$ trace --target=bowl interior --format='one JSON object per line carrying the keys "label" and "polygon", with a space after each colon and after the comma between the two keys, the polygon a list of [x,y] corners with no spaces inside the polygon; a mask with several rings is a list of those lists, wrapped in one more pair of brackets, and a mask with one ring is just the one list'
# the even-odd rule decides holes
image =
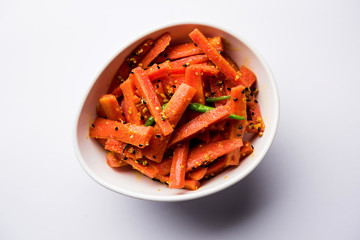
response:
{"label": "bowl interior", "polygon": [[[143,199],[161,201],[174,201],[187,200],[205,196],[223,189],[239,181],[255,168],[262,159],[268,150],[274,138],[278,122],[279,108],[279,102],[277,88],[271,72],[264,61],[259,54],[249,47],[249,44],[227,31],[222,30],[216,27],[199,24],[180,24],[162,28],[152,32],[139,38],[123,48],[110,62],[95,81],[91,87],[80,110],[78,119],[75,128],[75,135],[74,148],[81,165],[90,177],[100,184],[109,189],[122,194],[133,197]],[[235,168],[230,168],[216,177],[207,181],[196,191],[169,189],[163,184],[154,181],[128,168],[118,169],[112,169],[106,164],[105,151],[99,144],[88,136],[89,128],[96,116],[96,112],[95,107],[98,103],[99,98],[105,93],[118,67],[124,60],[131,50],[147,38],[155,38],[167,31],[172,35],[172,43],[190,42],[191,40],[187,35],[197,26],[207,37],[220,36],[225,40],[226,52],[239,65],[244,64],[254,71],[258,79],[257,86],[260,91],[258,97],[266,128],[263,137],[253,139],[252,143],[255,149],[254,153],[241,162],[239,166]]]}

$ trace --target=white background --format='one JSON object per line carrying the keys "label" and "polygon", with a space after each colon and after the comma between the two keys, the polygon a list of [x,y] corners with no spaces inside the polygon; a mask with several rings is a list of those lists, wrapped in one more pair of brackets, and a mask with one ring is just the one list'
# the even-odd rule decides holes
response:
{"label": "white background", "polygon": [[[360,127],[359,123],[360,111],[360,1],[348,1],[169,1],[8,1],[0,1],[0,89],[1,111],[0,126],[1,144],[0,179],[0,239],[277,239],[360,239]],[[107,190],[90,179],[77,162],[72,146],[72,137],[75,118],[84,94],[101,69],[127,41],[153,28],[179,21],[199,21],[225,26],[251,42],[265,57],[276,78],[281,100],[281,115],[278,133],[270,151],[259,166],[247,177],[235,186],[214,195],[197,200],[173,203],[157,203],[129,198]]]}

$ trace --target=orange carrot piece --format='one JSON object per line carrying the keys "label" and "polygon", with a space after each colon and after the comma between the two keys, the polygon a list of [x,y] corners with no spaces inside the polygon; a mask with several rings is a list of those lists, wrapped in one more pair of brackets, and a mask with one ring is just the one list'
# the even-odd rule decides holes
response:
{"label": "orange carrot piece", "polygon": [[229,61],[230,66],[236,70],[234,71],[239,71],[239,67],[238,66],[230,56],[225,53],[222,53],[223,57],[225,58],[228,63]]}
{"label": "orange carrot piece", "polygon": [[247,100],[247,106],[249,113],[250,119],[256,122],[262,122],[263,120],[261,114],[260,108],[258,102],[258,101],[253,94],[254,93],[251,93],[247,95],[248,99]]}
{"label": "orange carrot piece", "polygon": [[212,46],[208,40],[199,30],[200,29],[195,28],[189,35],[190,37],[198,46],[209,58],[219,69],[230,81],[237,85],[242,84],[242,85],[247,86],[245,81],[241,78],[241,74],[237,72],[223,56]]}
{"label": "orange carrot piece", "polygon": [[157,174],[152,180],[160,182],[165,184],[168,185],[169,180],[169,176],[168,176]]}
{"label": "orange carrot piece", "polygon": [[114,152],[108,152],[106,156],[107,162],[107,164],[111,167],[116,168],[114,167],[119,167],[123,166],[128,165],[128,164],[117,157]]}
{"label": "orange carrot piece", "polygon": [[[139,61],[150,49],[153,43],[153,39],[148,39],[143,42],[133,51],[127,56],[125,60],[119,68],[112,81],[108,90],[108,93],[111,93],[118,97],[122,94],[121,88],[118,88],[119,85],[128,78],[129,75],[132,68],[136,67]],[[117,89],[115,92],[113,91]]]}
{"label": "orange carrot piece", "polygon": [[219,71],[214,67],[212,66],[202,64],[197,64],[187,67],[187,68],[185,72],[185,83],[197,89],[197,92],[193,98],[192,102],[197,102],[203,104],[205,104],[205,99],[203,85],[203,74],[210,75],[214,76],[218,74]]}
{"label": "orange carrot piece", "polygon": [[170,172],[169,185],[170,188],[183,188],[185,185],[185,172],[189,149],[189,141],[184,143],[176,146],[174,150],[174,153]]}
{"label": "orange carrot piece", "polygon": [[[123,93],[121,87],[121,82],[118,86],[113,89],[110,93],[111,94],[117,97],[123,96],[122,95]],[[124,82],[123,80],[122,82]]]}
{"label": "orange carrot piece", "polygon": [[167,61],[160,64],[154,64],[150,67],[145,70],[151,82],[152,81],[156,80],[166,75],[170,72],[171,66],[171,65],[169,61]]}
{"label": "orange carrot piece", "polygon": [[257,122],[252,120],[248,120],[246,128],[246,132],[252,133],[256,133],[260,136],[263,136],[263,134],[265,130],[265,124],[262,122]]}
{"label": "orange carrot piece", "polygon": [[197,64],[204,63],[209,61],[209,59],[206,55],[202,54],[200,55],[196,55],[189,57],[184,58],[173,61],[170,62],[171,66],[170,70],[170,74],[184,74],[187,67],[192,65],[193,64]]}
{"label": "orange carrot piece", "polygon": [[165,159],[160,163],[153,163],[154,166],[158,169],[158,173],[156,174],[164,176],[166,175],[169,175],[171,170],[172,161],[172,157],[171,159],[170,157]]}
{"label": "orange carrot piece", "polygon": [[[154,64],[150,67],[146,69],[146,73],[151,81],[153,81],[163,76],[168,74],[170,71],[171,66],[169,61],[166,61],[166,62],[159,64]],[[118,97],[122,95],[122,92],[121,85],[118,86],[110,93]]]}
{"label": "orange carrot piece", "polygon": [[176,126],[180,120],[187,107],[190,103],[197,90],[194,88],[184,83],[182,83],[179,87],[166,106],[164,110],[167,117],[172,125]]}
{"label": "orange carrot piece", "polygon": [[[183,43],[185,44],[180,44],[172,46],[169,46],[164,52],[160,54],[160,56],[156,58],[155,62],[162,62],[166,60],[172,60],[191,56],[201,54],[203,53],[200,48],[199,48],[192,43]],[[212,37],[214,38],[209,38],[209,42],[217,49],[217,51],[223,52],[223,46],[221,37]]]}
{"label": "orange carrot piece", "polygon": [[[241,85],[238,86],[231,89],[231,98],[228,100],[230,108],[231,113],[237,115],[243,116],[247,118],[246,108],[247,108],[245,92],[245,87]],[[246,120],[237,120],[229,119],[228,121],[230,124],[228,131],[227,139],[240,139],[242,140],[245,133],[246,126],[247,122]],[[240,156],[240,149],[236,149],[228,154],[226,156],[227,165],[232,166],[230,165],[235,165],[235,166],[239,164]]]}
{"label": "orange carrot piece", "polygon": [[250,87],[256,82],[257,78],[255,74],[248,68],[244,65],[241,65],[240,70],[240,71],[242,78],[246,82],[246,86]]}
{"label": "orange carrot piece", "polygon": [[183,74],[172,74],[170,75],[169,75],[173,80],[176,86],[179,87],[181,84],[182,83],[186,82],[185,81],[185,75]]}
{"label": "orange carrot piece", "polygon": [[[244,86],[238,86],[231,89],[231,98],[228,100],[230,104],[229,103],[231,113],[237,115],[244,116],[245,118],[246,119],[247,117],[247,111],[246,113],[247,107],[247,101],[245,94],[245,90]],[[230,138],[240,137],[242,139],[244,131],[244,127],[246,126],[246,120],[243,120],[235,120],[234,130],[230,134]],[[240,132],[235,130],[241,130]],[[242,134],[239,137],[238,134]]]}
{"label": "orange carrot piece", "polygon": [[[104,148],[107,150],[121,154],[123,154],[125,146],[128,144],[114,139],[109,138],[106,142]],[[133,157],[135,156],[130,156]]]}
{"label": "orange carrot piece", "polygon": [[171,140],[169,144],[169,146],[173,146],[175,144],[179,142],[190,138],[202,130],[207,128],[213,124],[222,120],[226,118],[230,115],[230,112],[228,108],[224,106],[220,106],[202,114],[201,114],[190,121],[186,123],[174,131],[174,133]]}
{"label": "orange carrot piece", "polygon": [[204,177],[206,179],[212,178],[213,177],[223,171],[229,166],[227,166],[227,162],[225,158],[225,156],[214,161],[207,169],[207,171]]}
{"label": "orange carrot piece", "polygon": [[106,94],[101,97],[99,101],[104,111],[107,118],[112,120],[119,121],[125,121],[122,110],[115,96],[110,94]]}
{"label": "orange carrot piece", "polygon": [[123,161],[132,166],[133,168],[134,169],[151,178],[154,178],[157,174],[158,171],[156,167],[155,168],[152,164],[148,164],[146,160],[141,162],[142,161],[135,160],[131,158],[126,157],[120,154],[117,154],[115,155]]}
{"label": "orange carrot piece", "polygon": [[201,183],[197,180],[189,179],[185,179],[184,188],[190,190],[197,190],[201,185]]}
{"label": "orange carrot piece", "polygon": [[117,140],[113,139],[107,139],[106,143],[104,147],[106,149],[113,152],[120,154],[122,154],[127,157],[135,159],[141,159],[142,157],[142,150],[139,148],[135,146],[129,145],[131,146],[127,146],[127,144]]}
{"label": "orange carrot piece", "polygon": [[169,33],[165,33],[162,35],[157,39],[155,41],[153,46],[150,50],[144,57],[140,62],[138,65],[139,66],[145,69],[160,53],[164,51],[166,47],[170,44],[171,38],[170,34]]}
{"label": "orange carrot piece", "polygon": [[241,159],[245,158],[252,153],[253,153],[254,148],[253,147],[249,141],[245,141],[243,146],[240,149],[240,153]]}
{"label": "orange carrot piece", "polygon": [[263,120],[258,102],[259,101],[255,98],[254,93],[249,90],[246,94],[247,98],[247,110],[251,120],[248,121],[247,127],[246,131],[249,132],[258,133],[259,136],[262,136],[265,130],[265,124]]}
{"label": "orange carrot piece", "polygon": [[140,147],[141,148],[145,147],[149,142],[151,138],[153,131],[153,127],[141,126],[129,123],[125,124],[115,121],[107,119],[101,118],[96,118],[94,122],[90,128],[89,135],[92,138],[97,138],[106,139],[111,138]]}
{"label": "orange carrot piece", "polygon": [[135,87],[133,83],[132,77],[130,77],[130,78],[121,84],[120,86],[123,91],[124,100],[122,100],[126,102],[127,113],[126,113],[124,108],[125,115],[129,120],[129,122],[134,124],[141,125],[142,125],[141,116],[141,115],[138,110],[136,105],[140,102],[140,98],[137,97],[135,91]]}
{"label": "orange carrot piece", "polygon": [[170,99],[176,91],[177,90],[177,86],[176,86],[174,81],[169,75],[165,75],[159,79],[164,88],[164,92]]}
{"label": "orange carrot piece", "polygon": [[151,114],[155,120],[161,131],[164,136],[168,135],[173,132],[173,128],[168,120],[166,115],[163,110],[157,97],[153,86],[145,72],[142,68],[138,67],[133,70],[134,74],[134,82],[139,91],[141,95],[146,101],[146,103]]}
{"label": "orange carrot piece", "polygon": [[[193,190],[197,190],[201,185],[200,181],[191,179],[185,179],[184,185],[184,189]],[[167,185],[169,185],[169,176],[165,176],[157,175],[152,179],[161,182]]]}
{"label": "orange carrot piece", "polygon": [[[131,151],[135,152],[134,155],[135,155],[135,159],[143,159],[142,149],[138,148],[134,146],[132,147],[130,147],[128,151],[131,152]],[[134,148],[134,150],[131,149]]]}
{"label": "orange carrot piece", "polygon": [[189,179],[197,180],[201,180],[205,175],[207,171],[207,168],[205,167],[200,167],[192,171],[187,173],[186,177]]}
{"label": "orange carrot piece", "polygon": [[241,147],[243,144],[242,140],[236,139],[232,139],[234,140],[223,140],[218,142],[214,142],[207,144],[202,144],[195,147],[189,152],[188,160],[186,170],[187,172],[195,169],[200,166],[205,166],[213,161],[219,157],[220,157],[236,149]]}
{"label": "orange carrot piece", "polygon": [[[196,89],[193,88],[184,83],[181,84],[176,92],[165,107],[164,111],[170,122],[170,124],[176,127],[186,109],[195,93],[196,93]],[[154,132],[153,136],[150,141],[149,145],[143,149],[143,153],[147,158],[157,162],[162,160],[165,151],[169,141],[172,135],[163,136],[157,124],[154,127]]]}
{"label": "orange carrot piece", "polygon": [[164,90],[163,86],[161,82],[155,82],[154,84],[153,82],[153,86],[155,90],[155,92],[158,98],[161,105],[163,105],[163,104],[168,102],[169,101],[166,96]]}
{"label": "orange carrot piece", "polygon": [[[224,85],[224,80],[221,76],[217,75],[219,76],[213,78],[209,78],[209,82],[211,93],[211,97],[218,97],[226,95],[228,95],[226,92],[226,88]],[[223,101],[217,101],[214,103],[215,107],[222,106],[220,105],[225,105],[227,101],[225,100],[221,100]]]}
{"label": "orange carrot piece", "polygon": [[[128,113],[132,111],[128,111],[130,110],[129,107],[126,102],[124,98],[121,102],[121,105],[120,103],[123,112],[125,116],[123,117],[125,117],[125,121],[131,123],[132,119],[131,121],[131,115]],[[140,125],[139,123],[138,125]]]}

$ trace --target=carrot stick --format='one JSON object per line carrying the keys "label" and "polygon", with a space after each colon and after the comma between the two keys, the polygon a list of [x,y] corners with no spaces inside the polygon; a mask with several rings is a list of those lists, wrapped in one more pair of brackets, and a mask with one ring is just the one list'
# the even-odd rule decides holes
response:
{"label": "carrot stick", "polygon": [[191,179],[185,179],[184,188],[190,190],[196,190],[200,187],[201,183],[199,181]]}
{"label": "carrot stick", "polygon": [[[209,78],[209,82],[211,91],[211,97],[218,97],[222,96],[227,95],[225,90],[224,83],[226,81],[219,76],[215,77]],[[225,105],[227,101],[225,100],[221,100],[223,101],[217,101],[214,103],[215,107],[222,106],[220,105]]]}
{"label": "carrot stick", "polygon": [[246,82],[246,86],[250,87],[256,82],[257,78],[255,74],[249,69],[244,65],[241,65],[240,70],[240,71],[242,78]]}
{"label": "carrot stick", "polygon": [[176,146],[174,150],[174,153],[170,172],[169,185],[170,188],[183,188],[185,185],[185,172],[189,149],[189,141],[184,143]]}
{"label": "carrot stick", "polygon": [[[121,154],[124,154],[125,152],[125,148],[128,144],[114,139],[108,138],[106,142],[104,148],[107,150]],[[133,158],[134,156],[135,155],[130,156]],[[129,155],[128,157],[130,157]]]}
{"label": "carrot stick", "polygon": [[118,87],[116,87],[109,93],[117,97],[120,97],[123,93],[121,87],[121,83],[125,82],[123,81],[118,85],[116,86]]}
{"label": "carrot stick", "polygon": [[[146,69],[146,73],[151,81],[153,81],[163,76],[167,75],[170,71],[171,66],[169,61],[166,61],[166,62],[159,64],[154,64],[150,67]],[[110,93],[118,97],[122,95],[122,92],[121,85],[118,86]]]}
{"label": "carrot stick", "polygon": [[121,122],[125,121],[122,110],[115,96],[110,94],[106,94],[101,97],[99,101],[104,111],[107,118],[113,120],[117,121],[121,121]]}
{"label": "carrot stick", "polygon": [[240,149],[240,153],[241,159],[242,159],[246,157],[252,153],[253,153],[253,149],[254,149],[250,142],[249,141],[245,141],[243,146]]}
{"label": "carrot stick", "polygon": [[171,38],[170,34],[168,33],[166,33],[162,35],[157,39],[156,39],[153,46],[150,50],[144,57],[140,62],[138,66],[142,67],[142,68],[146,69],[151,62],[162,52],[164,51],[166,47],[170,44]]}
{"label": "carrot stick", "polygon": [[102,118],[96,118],[94,122],[90,128],[89,135],[92,138],[99,138],[106,139],[110,138],[134,145],[142,148],[148,145],[153,132],[153,127],[141,126],[136,125],[128,123],[126,124],[111,120]]}
{"label": "carrot stick", "polygon": [[207,171],[207,168],[205,167],[200,167],[192,171],[187,173],[186,177],[189,179],[197,180],[201,180],[205,175]]}
{"label": "carrot stick", "polygon": [[188,122],[183,125],[174,131],[174,133],[171,140],[168,146],[172,146],[177,143],[183,140],[191,138],[193,136],[204,129],[205,129],[214,124],[230,116],[230,112],[229,109],[224,106],[220,106],[202,114]]}
{"label": "carrot stick", "polygon": [[172,125],[176,126],[190,103],[197,90],[194,88],[184,83],[182,83],[179,87],[166,106],[164,110],[169,120]]}
{"label": "carrot stick", "polygon": [[128,165],[128,164],[117,157],[114,152],[108,152],[106,156],[107,162],[107,164],[111,167],[116,168],[114,167],[119,167],[123,166]]}
{"label": "carrot stick", "polygon": [[[180,44],[168,47],[164,52],[160,54],[160,56],[156,58],[155,62],[162,62],[168,60],[172,60],[191,56],[203,53],[201,49],[197,47],[194,43],[183,43],[185,44]],[[223,50],[223,46],[221,37],[212,37],[214,38],[209,38],[209,42],[214,46],[216,50],[222,52]]]}
{"label": "carrot stick", "polygon": [[226,60],[231,66],[231,67],[235,69],[235,71],[239,71],[239,67],[238,66],[230,56],[225,53],[222,53],[223,56]]}
{"label": "carrot stick", "polygon": [[151,114],[155,120],[161,131],[164,136],[168,135],[173,132],[173,128],[170,123],[162,109],[159,101],[157,97],[153,86],[149,79],[144,70],[138,67],[133,70],[134,74],[134,82],[140,93],[145,100]]}
{"label": "carrot stick", "polygon": [[160,64],[154,64],[150,67],[145,70],[151,82],[152,81],[156,80],[166,75],[170,72],[171,66],[171,65],[169,61],[167,61]]}
{"label": "carrot stick", "polygon": [[213,177],[223,171],[227,168],[227,162],[225,158],[226,157],[221,157],[213,162],[207,169],[207,171],[204,177],[206,179],[212,178]]}
{"label": "carrot stick", "polygon": [[186,82],[185,81],[185,75],[183,74],[172,74],[170,75],[169,75],[173,80],[176,86],[179,87],[181,84],[182,83]]}
{"label": "carrot stick", "polygon": [[203,104],[205,104],[205,99],[203,85],[203,74],[210,75],[214,76],[218,74],[219,71],[214,67],[206,65],[205,65],[196,64],[188,67],[187,68],[185,72],[185,83],[197,89],[197,92],[193,98],[192,102],[197,102]]}
{"label": "carrot stick", "polygon": [[[245,87],[241,85],[238,86],[231,89],[231,97],[229,100],[229,104],[231,113],[234,114],[244,116],[246,120],[246,109],[247,108],[245,92]],[[247,121],[245,120],[234,120],[232,119],[228,121],[230,125],[228,130],[228,134],[227,139],[241,139],[242,141],[245,132]],[[235,165],[235,166],[239,164],[240,156],[240,149],[236,149],[228,154],[226,156],[227,165],[232,166],[230,165]]]}
{"label": "carrot stick", "polygon": [[138,125],[142,125],[141,117],[136,105],[139,101],[140,103],[140,98],[137,97],[135,93],[135,87],[133,83],[132,77],[131,77],[120,85],[120,86],[123,91],[124,100],[126,103],[127,113],[125,113],[125,116],[129,119],[130,123],[136,124]]}
{"label": "carrot stick", "polygon": [[219,69],[230,81],[237,85],[241,84],[245,86],[247,86],[245,81],[241,78],[241,74],[237,72],[223,56],[212,46],[208,40],[199,30],[200,29],[195,28],[189,35],[190,37],[198,46],[209,58]]}
{"label": "carrot stick", "polygon": [[[200,181],[191,179],[185,179],[184,186],[185,189],[192,190],[197,190],[201,185]],[[165,176],[157,175],[153,178],[153,180],[161,182],[167,185],[169,185],[169,176]]]}
{"label": "carrot stick", "polygon": [[[131,121],[131,115],[128,113],[132,111],[128,111],[130,110],[129,107],[126,102],[124,98],[121,102],[121,105],[120,103],[123,112],[125,116],[123,117],[125,117],[125,121],[131,123],[132,119]],[[139,123],[138,125],[140,125]]]}
{"label": "carrot stick", "polygon": [[106,149],[113,152],[120,154],[122,154],[127,157],[135,159],[139,159],[142,158],[142,153],[141,149],[135,146],[129,145],[123,142],[113,139],[107,139],[106,143],[104,147]]}
{"label": "carrot stick", "polygon": [[[133,51],[127,56],[125,60],[119,68],[112,81],[108,90],[108,93],[111,93],[118,97],[122,94],[121,88],[118,88],[119,85],[127,79],[129,75],[132,68],[136,67],[139,61],[150,49],[153,43],[153,39],[148,39],[143,42]],[[112,92],[116,89],[117,89],[116,92]]]}
{"label": "carrot stick", "polygon": [[157,174],[158,171],[156,167],[155,168],[152,164],[148,164],[148,162],[147,160],[143,161],[134,160],[134,159],[126,157],[120,154],[117,154],[115,155],[123,161],[132,166],[133,168],[134,169],[151,178],[154,178]]}
{"label": "carrot stick", "polygon": [[263,121],[261,114],[260,108],[257,100],[252,92],[250,94],[248,91],[247,96],[247,106],[250,116],[251,120],[256,121],[254,122],[259,122],[259,123]]}
{"label": "carrot stick", "polygon": [[189,154],[188,159],[186,170],[188,172],[195,169],[200,166],[205,166],[209,164],[216,159],[240,147],[244,144],[241,140],[237,139],[231,140],[223,140],[218,142],[214,142],[206,144],[202,144],[197,146],[190,150]]}
{"label": "carrot stick", "polygon": [[176,87],[174,80],[168,75],[166,75],[162,77],[161,76],[160,81],[164,88],[164,93],[170,98],[171,98],[177,89],[177,85]]}
{"label": "carrot stick", "polygon": [[167,103],[169,101],[166,96],[164,90],[163,86],[161,82],[157,82],[153,83],[153,86],[155,90],[155,92],[157,96],[161,106],[165,103]]}
{"label": "carrot stick", "polygon": [[184,74],[187,67],[192,65],[195,64],[205,63],[205,62],[209,61],[209,59],[206,55],[202,54],[200,55],[196,55],[189,57],[184,58],[173,61],[170,62],[171,65],[170,74]]}
{"label": "carrot stick", "polygon": [[247,100],[247,110],[251,120],[249,121],[248,122],[246,131],[249,132],[258,133],[259,136],[262,136],[265,130],[265,124],[263,120],[258,102],[259,101],[255,98],[254,93],[249,90],[249,91],[246,92]]}
{"label": "carrot stick", "polygon": [[[192,98],[197,90],[183,83],[181,84],[176,92],[165,107],[164,111],[170,122],[170,124],[176,127]],[[162,134],[157,124],[154,127],[154,133],[150,141],[149,145],[143,149],[143,154],[149,159],[156,161],[161,161],[169,141],[172,135],[165,136]]]}
{"label": "carrot stick", "polygon": [[156,174],[164,176],[166,175],[169,175],[171,170],[172,160],[173,159],[169,157],[165,159],[160,163],[153,163],[154,166],[158,169],[158,173]]}
{"label": "carrot stick", "polygon": [[246,132],[252,133],[256,133],[260,136],[263,136],[263,134],[265,130],[265,124],[262,122],[257,122],[252,120],[248,120],[246,128]]}

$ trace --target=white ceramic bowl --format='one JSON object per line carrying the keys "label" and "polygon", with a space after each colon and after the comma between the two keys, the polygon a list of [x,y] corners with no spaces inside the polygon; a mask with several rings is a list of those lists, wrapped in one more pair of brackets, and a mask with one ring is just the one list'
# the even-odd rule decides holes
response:
{"label": "white ceramic bowl", "polygon": [[[227,188],[232,185],[238,182],[253,170],[262,160],[272,144],[277,129],[279,117],[279,99],[278,92],[274,78],[268,66],[260,55],[252,46],[236,33],[232,33],[228,30],[221,28],[203,24],[191,23],[186,24],[179,24],[162,27],[143,35],[121,48],[119,52],[104,68],[104,69],[91,85],[78,114],[78,118],[76,122],[74,134],[74,148],[79,161],[82,167],[89,176],[104,187],[121,194],[140,199],[159,201],[180,201],[194,199],[206,196]],[[154,181],[134,171],[118,169],[112,169],[106,164],[105,151],[95,140],[88,138],[89,127],[96,116],[95,107],[98,103],[99,98],[105,93],[118,67],[124,60],[131,50],[147,38],[155,38],[165,32],[169,32],[172,37],[172,43],[187,41],[191,41],[188,35],[195,27],[199,28],[207,37],[218,36],[222,37],[232,46],[225,52],[239,64],[244,64],[254,71],[258,79],[257,86],[260,91],[258,97],[266,128],[264,135],[255,139],[252,143],[255,149],[254,153],[241,162],[238,167],[228,169],[216,177],[209,180],[196,191],[192,191],[181,189],[170,189],[163,184]]]}

